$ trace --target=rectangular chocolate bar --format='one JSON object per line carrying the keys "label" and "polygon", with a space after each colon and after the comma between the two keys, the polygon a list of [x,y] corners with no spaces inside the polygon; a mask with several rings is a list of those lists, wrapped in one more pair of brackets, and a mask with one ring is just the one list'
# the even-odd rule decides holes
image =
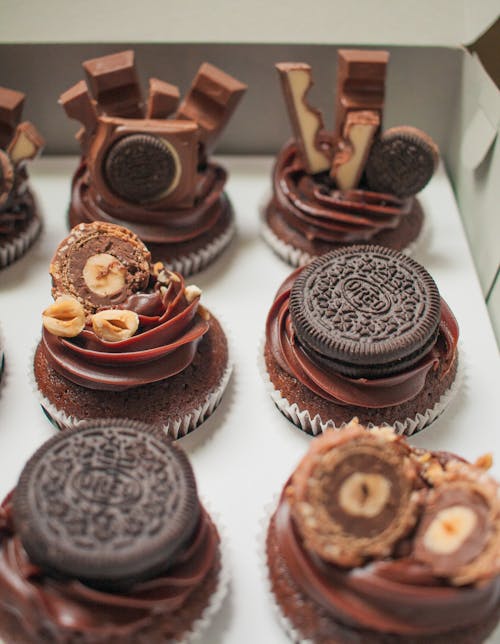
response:
{"label": "rectangular chocolate bar", "polygon": [[209,63],[203,63],[200,68],[187,95],[182,102],[178,110],[176,117],[180,119],[189,119],[195,121],[200,127],[200,141],[204,146],[205,154],[209,154],[214,148],[221,133],[235,110],[247,87],[246,85]]}
{"label": "rectangular chocolate bar", "polygon": [[0,147],[5,148],[8,144],[14,133],[14,131],[21,119],[25,98],[25,94],[4,87],[0,87]]}
{"label": "rectangular chocolate bar", "polygon": [[332,165],[331,175],[335,178],[337,186],[342,190],[348,190],[357,188],[367,160],[374,137],[380,126],[380,117],[377,111],[364,110],[347,112],[342,135]]}
{"label": "rectangular chocolate bar", "polygon": [[180,95],[179,88],[171,84],[155,78],[149,78],[149,91],[146,115],[146,118],[161,119],[166,118],[175,112],[179,103]]}
{"label": "rectangular chocolate bar", "polygon": [[108,116],[120,116],[126,118],[140,118],[144,116],[142,95],[134,60],[134,52],[129,50],[85,61],[83,65],[90,90],[97,103],[97,109],[99,113]]}
{"label": "rectangular chocolate bar", "polygon": [[278,63],[276,67],[279,73],[284,97],[295,138],[303,159],[305,167],[308,173],[315,174],[328,169],[331,163],[331,159],[319,145],[319,134],[324,126],[321,112],[307,103],[307,95],[313,83],[311,67],[304,63]]}
{"label": "rectangular chocolate bar", "polygon": [[339,138],[342,134],[347,113],[352,110],[371,110],[379,112],[381,122],[384,102],[386,69],[389,57],[388,52],[377,50],[346,50],[340,49],[338,53],[337,76],[337,89],[335,107],[335,134]]}

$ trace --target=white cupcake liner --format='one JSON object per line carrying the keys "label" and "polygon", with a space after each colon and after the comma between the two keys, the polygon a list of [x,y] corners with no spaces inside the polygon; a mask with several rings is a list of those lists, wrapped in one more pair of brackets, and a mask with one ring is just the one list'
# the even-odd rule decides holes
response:
{"label": "white cupcake liner", "polygon": [[229,556],[227,548],[227,531],[218,513],[213,511],[211,504],[207,503],[203,497],[200,498],[201,503],[210,517],[218,532],[220,540],[219,544],[220,560],[220,567],[217,586],[210,599],[199,618],[194,621],[188,634],[186,634],[182,640],[174,640],[176,644],[190,644],[199,640],[203,634],[208,628],[214,617],[220,610],[228,592],[230,581],[230,573]]}
{"label": "white cupcake liner", "polygon": [[[271,380],[266,367],[264,356],[264,342],[262,342],[258,358],[258,367],[267,389],[275,405],[284,416],[294,424],[307,433],[315,436],[327,430],[340,430],[348,423],[344,422],[338,425],[331,419],[323,420],[318,413],[314,416],[306,409],[301,409],[296,402],[291,402],[277,390]],[[449,388],[443,393],[438,401],[430,408],[412,418],[408,418],[394,422],[377,423],[381,425],[389,425],[395,429],[396,433],[410,436],[431,425],[440,415],[449,404],[460,388],[464,377],[465,370],[464,363],[463,348],[460,346],[457,352],[457,369],[455,378]],[[374,427],[374,423],[367,423],[368,428]]]}
{"label": "white cupcake liner", "polygon": [[166,260],[165,265],[171,270],[181,273],[184,277],[188,277],[203,270],[206,267],[228,246],[235,234],[236,228],[234,221],[234,214],[232,214],[228,228],[220,235],[210,242],[204,247],[198,250],[171,260]]}
{"label": "white cupcake liner", "polygon": [[[280,239],[274,232],[267,223],[265,216],[265,211],[265,206],[261,207],[261,213],[260,234],[264,240],[280,258],[293,267],[298,267],[308,263],[317,256],[306,252]],[[430,229],[429,218],[424,215],[422,227],[417,237],[404,248],[400,251],[406,255],[413,255],[417,249],[427,237]],[[360,244],[364,243],[371,244],[370,239],[365,242],[359,241]]]}
{"label": "white cupcake liner", "polygon": [[41,230],[42,222],[39,215],[35,214],[31,219],[26,229],[18,234],[15,238],[7,242],[0,241],[0,269],[8,266],[25,254],[28,249],[34,242],[37,238]]}
{"label": "white cupcake liner", "polygon": [[305,639],[300,632],[285,615],[279,605],[272,589],[272,583],[267,562],[267,535],[271,518],[277,507],[280,497],[280,493],[275,493],[272,500],[265,504],[263,512],[258,522],[257,546],[259,571],[262,580],[275,616],[281,627],[291,641],[297,644],[314,644],[313,640]]}
{"label": "white cupcake liner", "polygon": [[[228,361],[222,376],[216,388],[206,396],[204,400],[196,407],[190,410],[181,418],[173,418],[159,427],[171,438],[176,440],[186,435],[201,425],[215,410],[221,401],[225,390],[229,382],[233,368],[229,340],[228,341]],[[89,418],[80,419],[67,413],[63,410],[59,409],[40,391],[34,375],[34,358],[38,345],[37,341],[31,353],[31,359],[28,371],[28,377],[33,390],[37,397],[44,413],[52,423],[61,430],[82,427],[89,422]]]}

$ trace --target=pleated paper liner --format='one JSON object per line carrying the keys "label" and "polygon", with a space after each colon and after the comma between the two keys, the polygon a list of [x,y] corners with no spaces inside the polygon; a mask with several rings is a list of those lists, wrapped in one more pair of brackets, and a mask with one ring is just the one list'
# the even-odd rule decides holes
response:
{"label": "pleated paper liner", "polygon": [[210,242],[204,247],[198,250],[176,258],[165,260],[165,265],[171,270],[181,273],[185,278],[201,271],[213,262],[226,248],[234,237],[236,229],[234,221],[234,214],[227,229],[220,235]]}
{"label": "pleated paper liner", "polygon": [[8,266],[24,255],[40,234],[42,226],[41,217],[36,213],[30,221],[26,229],[18,234],[16,237],[8,241],[1,241],[1,234],[0,237],[0,269]]}
{"label": "pleated paper liner", "polygon": [[[264,359],[264,343],[262,341],[258,359],[258,367],[270,396],[278,409],[287,419],[304,431],[315,436],[327,430],[340,430],[348,423],[343,422],[338,426],[333,419],[322,419],[317,413],[314,417],[307,409],[302,408],[294,401],[290,401],[282,395],[280,391],[276,389],[269,376]],[[460,388],[464,377],[464,365],[463,350],[460,346],[457,355],[457,369],[454,381],[433,406],[417,414],[412,418],[405,418],[394,422],[376,423],[380,425],[391,425],[397,433],[410,436],[431,425],[440,415],[450,403]],[[369,428],[373,427],[373,423],[366,423]]]}

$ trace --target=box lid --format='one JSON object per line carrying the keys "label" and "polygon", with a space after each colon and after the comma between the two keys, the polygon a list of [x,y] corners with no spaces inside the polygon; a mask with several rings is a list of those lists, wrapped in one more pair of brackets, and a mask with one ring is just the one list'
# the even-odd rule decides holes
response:
{"label": "box lid", "polygon": [[83,1],[51,0],[47,3],[36,0],[0,0],[0,43],[118,43],[128,42],[267,43],[415,45],[456,46],[474,41],[498,17],[498,1],[494,0],[361,0],[354,2],[334,0],[317,0],[313,3],[297,0],[280,1],[258,0],[242,3],[225,0],[167,2],[163,0],[87,0]]}

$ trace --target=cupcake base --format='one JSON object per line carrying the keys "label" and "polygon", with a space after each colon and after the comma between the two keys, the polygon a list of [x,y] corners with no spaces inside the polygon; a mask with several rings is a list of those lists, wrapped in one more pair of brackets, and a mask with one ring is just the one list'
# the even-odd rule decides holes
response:
{"label": "cupcake base", "polygon": [[298,266],[306,264],[314,258],[336,249],[361,243],[368,243],[388,247],[410,254],[421,235],[425,219],[422,208],[418,200],[414,199],[412,211],[401,218],[401,223],[397,228],[384,230],[378,233],[368,240],[354,240],[347,242],[328,242],[320,240],[308,240],[301,233],[290,226],[281,215],[272,198],[263,213],[261,233],[263,238],[278,256],[292,266]]}
{"label": "cupcake base", "polygon": [[212,316],[210,320],[210,329],[199,345],[192,363],[182,372],[165,380],[120,392],[91,390],[75,384],[63,377],[49,365],[41,344],[36,349],[34,359],[34,374],[43,409],[51,422],[61,429],[76,427],[83,421],[94,418],[125,418],[142,421],[162,427],[169,436],[176,439],[195,429],[215,410],[221,399],[231,373],[227,339],[217,319]]}
{"label": "cupcake base", "polygon": [[327,429],[338,429],[355,417],[364,425],[392,425],[398,433],[410,435],[430,425],[439,415],[450,401],[459,383],[457,376],[458,366],[458,354],[456,355],[449,371],[443,376],[441,367],[435,371],[429,371],[422,391],[413,399],[392,407],[373,409],[351,405],[342,405],[327,401],[309,390],[295,378],[282,369],[273,356],[270,349],[266,344],[264,352],[265,368],[272,388],[271,395],[279,410],[294,424],[307,433],[315,435]]}
{"label": "cupcake base", "polygon": [[37,202],[32,192],[28,188],[19,200],[20,207],[26,212],[26,216],[24,220],[17,222],[13,231],[7,234],[0,234],[0,269],[8,266],[23,256],[38,237],[41,231],[42,225],[42,221]]}
{"label": "cupcake base", "polygon": [[336,620],[323,608],[304,594],[294,581],[277,544],[273,517],[270,522],[266,540],[266,555],[271,589],[282,617],[281,621],[293,641],[315,644],[421,644],[424,640],[428,644],[478,644],[484,641],[494,629],[500,616],[500,608],[493,612],[485,622],[457,630],[453,629],[442,633],[413,636],[406,634],[402,635],[365,629],[358,629]]}

